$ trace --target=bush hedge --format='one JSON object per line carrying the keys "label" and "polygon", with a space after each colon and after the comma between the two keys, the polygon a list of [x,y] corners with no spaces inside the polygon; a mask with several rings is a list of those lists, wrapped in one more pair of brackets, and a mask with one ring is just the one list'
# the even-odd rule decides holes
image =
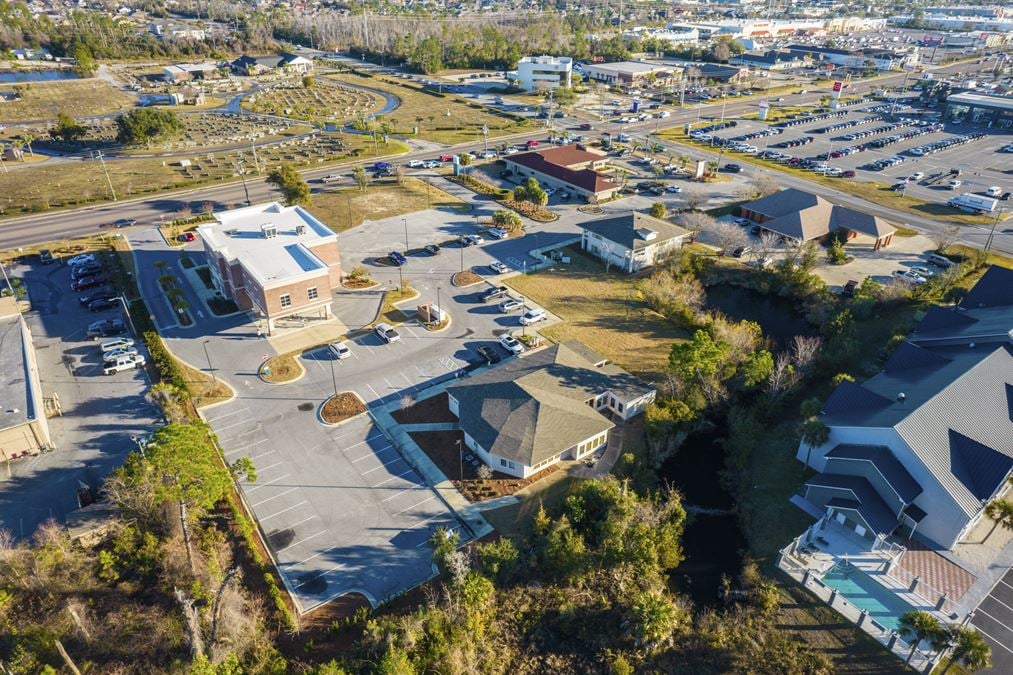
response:
{"label": "bush hedge", "polygon": [[182,389],[187,389],[187,384],[183,373],[157,333],[153,330],[143,333],[143,338],[147,345],[153,362],[159,374],[160,379]]}

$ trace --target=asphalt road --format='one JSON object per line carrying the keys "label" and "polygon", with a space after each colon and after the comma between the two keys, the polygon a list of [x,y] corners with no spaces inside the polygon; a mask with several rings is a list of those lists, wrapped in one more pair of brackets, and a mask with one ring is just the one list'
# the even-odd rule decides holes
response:
{"label": "asphalt road", "polygon": [[[125,218],[134,219],[142,226],[155,224],[167,214],[175,212],[181,204],[211,202],[219,208],[230,208],[247,200],[242,182],[169,193],[157,197],[117,202],[96,206],[10,219],[0,222],[0,250],[95,234],[114,221]],[[738,101],[730,100],[723,103],[697,106],[673,112],[670,118],[627,125],[605,125],[643,136],[661,128],[672,128],[701,118],[730,117],[755,110],[756,100]],[[930,233],[944,227],[944,223],[930,219],[913,217],[797,177],[784,175],[778,178],[783,185],[802,188],[855,207],[863,209]],[[245,188],[251,201],[257,202],[280,198],[280,193],[263,179],[247,179]],[[898,73],[868,82],[852,83],[849,94],[858,94],[900,83],[904,76]],[[311,182],[335,171],[347,172],[355,165],[370,166],[375,159],[352,164],[305,171],[303,176]],[[513,143],[545,139],[547,131],[543,128],[508,137],[493,139],[492,144],[507,141]],[[785,105],[798,105],[817,102],[826,91],[811,91],[806,94],[785,95]],[[988,234],[978,228],[967,228],[965,242],[981,247]],[[446,151],[418,151],[399,156],[398,163],[414,159],[432,159]],[[938,74],[972,70],[975,64],[960,64],[934,70]],[[484,149],[483,141],[454,146],[454,153]],[[1003,240],[995,243],[996,250],[1013,251],[1013,237],[1003,234]],[[603,129],[603,123],[594,123],[596,132]]]}

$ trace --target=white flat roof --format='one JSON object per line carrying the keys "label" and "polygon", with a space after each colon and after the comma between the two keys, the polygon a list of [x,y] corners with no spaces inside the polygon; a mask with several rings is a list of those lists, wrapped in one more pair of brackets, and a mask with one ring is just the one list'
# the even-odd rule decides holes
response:
{"label": "white flat roof", "polygon": [[[248,273],[265,288],[291,282],[328,269],[328,265],[311,252],[311,247],[338,240],[335,233],[300,206],[284,207],[278,201],[216,213],[217,222],[198,226],[197,231],[207,244],[231,262],[238,261]],[[268,239],[264,234],[264,226],[273,226],[278,234]],[[298,226],[303,226],[301,234]]]}
{"label": "white flat roof", "polygon": [[965,93],[951,95],[947,99],[947,103],[957,103],[989,106],[1009,110],[1013,110],[1013,98],[1009,97],[992,96],[983,94]]}
{"label": "white flat roof", "polygon": [[584,68],[593,68],[618,72],[635,73],[646,73],[667,70],[671,68],[664,65],[630,61],[622,61],[624,62],[604,63],[594,63],[586,64]]}

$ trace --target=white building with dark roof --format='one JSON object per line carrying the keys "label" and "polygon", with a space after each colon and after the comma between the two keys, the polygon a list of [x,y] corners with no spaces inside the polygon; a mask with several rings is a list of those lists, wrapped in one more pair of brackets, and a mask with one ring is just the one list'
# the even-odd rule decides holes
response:
{"label": "white building with dark roof", "polygon": [[663,220],[644,214],[630,211],[630,213],[587,221],[580,224],[582,231],[581,248],[611,266],[615,266],[631,274],[654,265],[679,249],[692,233],[688,230]]}

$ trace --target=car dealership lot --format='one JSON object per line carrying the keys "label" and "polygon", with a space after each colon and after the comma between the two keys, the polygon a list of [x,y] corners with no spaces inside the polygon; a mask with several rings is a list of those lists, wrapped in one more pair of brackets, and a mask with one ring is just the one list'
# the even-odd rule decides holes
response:
{"label": "car dealership lot", "polygon": [[78,302],[81,293],[70,291],[70,268],[58,263],[43,265],[33,263],[10,266],[7,274],[24,280],[32,307],[25,317],[33,336],[43,397],[57,394],[63,414],[47,420],[56,450],[10,463],[10,476],[0,485],[0,528],[10,529],[17,537],[30,537],[38,525],[52,517],[61,523],[69,512],[78,508],[77,489],[85,486],[96,494],[109,473],[121,464],[128,453],[137,447],[135,440],[147,433],[161,416],[156,406],[147,402],[145,395],[149,382],[144,370],[132,370],[107,376],[102,373],[102,359],[98,343],[85,335],[88,324],[99,319],[123,316],[117,311],[92,312]]}

